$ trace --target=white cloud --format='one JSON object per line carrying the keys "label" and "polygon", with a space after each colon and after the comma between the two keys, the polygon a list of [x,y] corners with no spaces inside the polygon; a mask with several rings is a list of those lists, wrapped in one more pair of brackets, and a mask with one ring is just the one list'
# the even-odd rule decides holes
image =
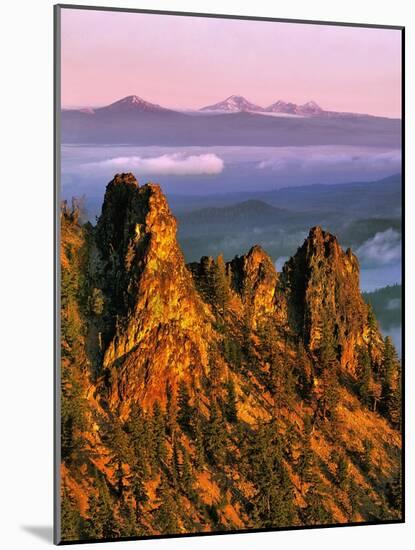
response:
{"label": "white cloud", "polygon": [[387,302],[386,307],[387,310],[397,310],[401,308],[401,299],[399,298],[394,298],[392,299],[391,299]]}
{"label": "white cloud", "polygon": [[95,162],[86,163],[82,165],[83,170],[90,172],[93,171],[108,172],[121,171],[125,172],[132,171],[147,175],[175,175],[182,176],[205,175],[215,175],[221,173],[224,167],[224,163],[222,159],[213,153],[194,155],[187,155],[184,153],[172,153],[154,157],[126,156],[116,157]]}
{"label": "white cloud", "polygon": [[356,253],[362,265],[369,266],[381,266],[391,264],[400,263],[401,259],[401,238],[400,233],[393,229],[390,228],[385,231],[376,233],[372,238],[366,241],[357,249]]}

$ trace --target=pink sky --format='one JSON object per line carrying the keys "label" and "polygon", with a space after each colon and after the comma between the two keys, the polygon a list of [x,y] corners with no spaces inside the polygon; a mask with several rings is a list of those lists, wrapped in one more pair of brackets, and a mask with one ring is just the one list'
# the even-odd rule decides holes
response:
{"label": "pink sky", "polygon": [[135,94],[149,101],[173,108],[198,108],[221,100],[233,94],[243,95],[250,101],[266,106],[280,99],[301,103],[314,100],[326,109],[399,117],[401,112],[401,34],[399,30],[332,26],[171,16],[133,13],[62,9],[62,106],[97,106],[110,103],[125,96]]}

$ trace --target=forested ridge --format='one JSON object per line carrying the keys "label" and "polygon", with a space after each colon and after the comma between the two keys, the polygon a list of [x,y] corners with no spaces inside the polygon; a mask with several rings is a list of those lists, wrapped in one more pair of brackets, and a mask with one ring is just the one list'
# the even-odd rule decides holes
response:
{"label": "forested ridge", "polygon": [[351,250],[343,251],[335,237],[319,227],[312,228],[306,240],[278,274],[268,254],[259,245],[228,262],[206,256],[187,266],[176,239],[176,221],[159,186],[153,184],[139,185],[132,174],[119,174],[108,184],[102,210],[95,226],[81,222],[77,203],[61,205],[61,521],[62,541],[327,524],[401,519],[401,366],[390,338],[383,338],[373,311],[360,294],[358,260]]}

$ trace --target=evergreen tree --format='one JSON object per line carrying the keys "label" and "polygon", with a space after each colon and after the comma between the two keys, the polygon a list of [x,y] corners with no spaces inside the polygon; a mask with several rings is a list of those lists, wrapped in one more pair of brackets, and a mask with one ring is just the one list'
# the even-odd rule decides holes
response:
{"label": "evergreen tree", "polygon": [[191,422],[191,430],[194,444],[195,448],[195,463],[197,468],[201,467],[205,461],[204,438],[204,429],[202,416],[200,412],[197,397],[196,399],[193,416]]}
{"label": "evergreen tree", "polygon": [[161,535],[162,534],[174,534],[179,532],[177,517],[178,511],[175,499],[173,497],[165,476],[163,474],[156,492],[156,494],[159,504],[154,516],[155,524]]}
{"label": "evergreen tree", "polygon": [[155,458],[156,464],[161,465],[166,461],[167,454],[166,441],[166,433],[165,418],[159,403],[156,401],[153,407],[153,413],[151,429],[152,439],[152,445],[153,455]]}
{"label": "evergreen tree", "polygon": [[103,537],[103,525],[106,518],[103,509],[101,501],[100,503],[99,495],[91,494],[88,499],[88,517],[85,523],[84,530],[84,534],[85,538],[99,539]]}
{"label": "evergreen tree", "polygon": [[180,481],[183,491],[190,500],[195,501],[197,494],[194,488],[194,484],[195,480],[192,470],[189,453],[184,447],[182,453],[182,463],[181,470]]}
{"label": "evergreen tree", "polygon": [[237,410],[237,399],[236,394],[235,385],[232,378],[229,378],[226,385],[227,395],[225,406],[225,413],[227,421],[231,423],[236,423],[238,419]]}
{"label": "evergreen tree", "polygon": [[136,514],[132,505],[131,501],[127,500],[123,500],[120,507],[120,514],[122,519],[122,523],[120,531],[120,536],[125,537],[129,537],[137,535]]}
{"label": "evergreen tree", "polygon": [[306,506],[302,513],[302,517],[304,525],[321,525],[333,522],[331,513],[325,508],[322,496],[316,487],[311,485],[306,495]]}
{"label": "evergreen tree", "polygon": [[382,373],[382,411],[394,427],[399,427],[401,420],[401,372],[400,365],[394,345],[390,336],[386,336],[385,340],[383,356]]}
{"label": "evergreen tree", "polygon": [[96,471],[94,479],[96,480],[96,492],[90,495],[88,501],[88,516],[84,526],[84,537],[93,539],[108,538],[115,538],[121,536],[121,526],[118,520],[114,517],[113,510],[114,507],[105,479],[101,478],[99,473]]}
{"label": "evergreen tree", "polygon": [[320,359],[319,369],[321,374],[319,381],[319,385],[318,412],[323,420],[330,418],[335,420],[337,407],[339,396],[339,385],[337,373],[338,367],[338,361],[336,351],[336,345],[332,330],[328,321],[323,319],[322,328],[322,334],[319,351]]}
{"label": "evergreen tree", "polygon": [[111,430],[109,436],[109,441],[110,447],[114,452],[111,463],[115,468],[115,476],[117,480],[118,491],[119,495],[122,495],[124,489],[126,478],[123,465],[126,464],[132,464],[135,463],[133,451],[130,445],[130,441],[128,436],[118,421],[114,418],[111,424]]}
{"label": "evergreen tree", "polygon": [[151,466],[152,458],[149,453],[151,449],[151,445],[149,445],[149,440],[151,437],[151,431],[149,428],[149,423],[144,413],[139,405],[133,404],[131,409],[130,416],[125,428],[130,439],[132,450],[134,454],[134,473],[140,477],[143,481],[149,478],[149,469]]}
{"label": "evergreen tree", "polygon": [[63,485],[61,496],[61,528],[63,541],[75,541],[80,539],[81,523],[82,519],[78,510],[75,502],[67,487]]}
{"label": "evergreen tree", "polygon": [[183,431],[190,435],[191,435],[191,427],[194,410],[190,403],[190,397],[188,389],[186,383],[183,381],[181,381],[179,386],[178,403],[178,414],[177,416],[178,422]]}
{"label": "evergreen tree", "polygon": [[350,509],[349,516],[350,521],[354,521],[355,517],[358,512],[360,501],[360,492],[359,487],[355,481],[351,479],[349,484],[348,495],[350,505]]}
{"label": "evergreen tree", "polygon": [[363,442],[362,466],[367,473],[370,473],[372,468],[372,455],[373,445],[372,441],[366,438],[365,438]]}
{"label": "evergreen tree", "polygon": [[394,509],[400,512],[402,511],[402,473],[400,470],[398,473],[387,486],[387,495],[390,506]]}
{"label": "evergreen tree", "polygon": [[359,395],[361,400],[364,405],[369,406],[371,401],[371,393],[372,373],[372,369],[370,357],[368,351],[365,347],[360,347],[358,353],[358,367],[357,371],[358,387]]}
{"label": "evergreen tree", "polygon": [[172,443],[172,448],[171,465],[169,469],[171,476],[172,482],[174,487],[178,486],[179,479],[179,475],[181,467],[179,459],[179,452],[177,443],[175,438]]}
{"label": "evergreen tree", "polygon": [[339,386],[335,370],[332,365],[324,369],[320,380],[321,384],[321,396],[318,403],[320,412],[323,419],[329,418],[334,419],[336,413],[339,396]]}
{"label": "evergreen tree", "polygon": [[138,522],[142,514],[143,507],[148,500],[148,496],[145,485],[145,476],[140,462],[136,462],[133,468],[132,472],[131,487],[131,491],[135,502],[135,506],[136,520]]}
{"label": "evergreen tree", "polygon": [[311,419],[309,415],[305,415],[304,420],[304,435],[303,442],[301,447],[300,454],[297,460],[297,470],[299,474],[300,478],[301,484],[305,483],[309,483],[312,479],[312,475],[314,463],[314,457],[311,445],[312,424]]}
{"label": "evergreen tree", "polygon": [[174,391],[170,383],[166,383],[166,395],[167,399],[166,412],[166,432],[168,436],[173,437],[177,427],[177,405]]}
{"label": "evergreen tree", "polygon": [[67,461],[76,460],[83,448],[84,444],[84,439],[81,433],[87,429],[86,414],[87,406],[82,385],[82,374],[77,366],[63,361],[61,384],[62,389],[61,398],[61,446],[62,458]]}
{"label": "evergreen tree", "polygon": [[237,370],[241,369],[242,361],[242,351],[239,342],[228,337],[225,337],[223,343],[223,351],[226,361]]}
{"label": "evergreen tree", "polygon": [[103,529],[103,538],[116,538],[121,536],[120,526],[119,522],[114,515],[114,505],[112,501],[108,487],[104,479],[100,484],[99,491],[99,497],[102,504]]}
{"label": "evergreen tree", "polygon": [[210,404],[210,414],[208,423],[204,435],[204,444],[207,457],[212,465],[217,466],[224,464],[226,455],[226,428],[217,403],[215,399],[213,399]]}
{"label": "evergreen tree", "polygon": [[373,346],[376,341],[376,337],[378,329],[378,326],[375,314],[374,313],[373,308],[369,303],[368,305],[368,309],[367,322],[369,330],[368,338],[369,340],[369,352],[371,356],[371,354]]}
{"label": "evergreen tree", "polygon": [[344,453],[335,451],[332,455],[330,459],[334,462],[335,472],[335,481],[338,486],[343,489],[346,489],[349,480],[348,475],[349,463]]}
{"label": "evergreen tree", "polygon": [[262,527],[266,528],[292,525],[295,519],[295,511],[293,499],[294,491],[282,458],[282,452],[277,440],[277,433],[274,424],[266,424],[259,427],[251,444],[251,477],[256,489],[256,494],[253,500],[253,515],[256,527]]}

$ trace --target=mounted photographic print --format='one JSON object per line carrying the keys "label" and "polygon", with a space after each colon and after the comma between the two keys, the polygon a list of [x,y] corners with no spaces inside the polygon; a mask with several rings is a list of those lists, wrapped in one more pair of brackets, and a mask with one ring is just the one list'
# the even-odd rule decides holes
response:
{"label": "mounted photographic print", "polygon": [[56,327],[55,410],[55,543],[70,543],[403,522],[403,284],[403,27],[394,27],[75,6],[55,6]]}

